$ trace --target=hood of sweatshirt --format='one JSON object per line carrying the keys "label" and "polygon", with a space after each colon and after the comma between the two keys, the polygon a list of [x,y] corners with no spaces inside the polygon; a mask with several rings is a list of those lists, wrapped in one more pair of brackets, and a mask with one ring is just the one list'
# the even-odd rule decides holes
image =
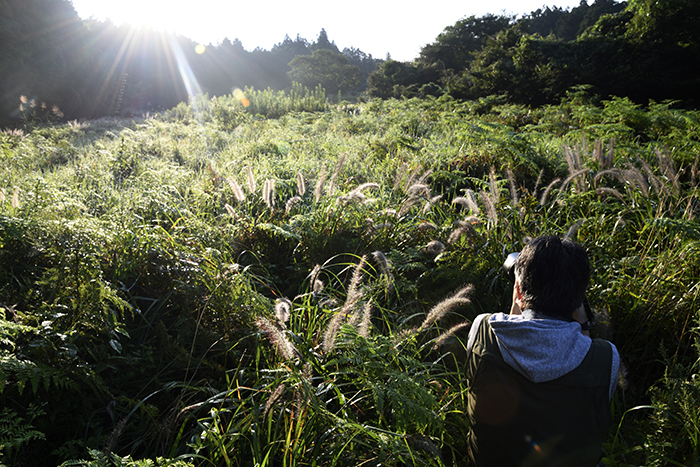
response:
{"label": "hood of sweatshirt", "polygon": [[505,362],[524,376],[536,383],[550,381],[562,376],[579,366],[586,356],[592,343],[590,338],[582,334],[580,324],[576,322],[568,322],[537,315],[529,310],[525,310],[522,315],[512,315],[501,313],[492,314],[488,321],[497,338],[500,351]]}

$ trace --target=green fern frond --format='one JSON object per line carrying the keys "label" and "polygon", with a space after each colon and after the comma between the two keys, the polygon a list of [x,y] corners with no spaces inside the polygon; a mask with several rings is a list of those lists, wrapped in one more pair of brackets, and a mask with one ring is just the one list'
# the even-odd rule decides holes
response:
{"label": "green fern frond", "polygon": [[[62,389],[72,389],[77,390],[78,386],[75,382],[65,376],[64,371],[42,364],[38,364],[32,361],[20,359],[13,355],[4,355],[0,357],[0,394],[4,391],[8,382],[15,384],[19,393],[22,394],[27,384],[31,385],[34,395],[38,392],[40,385],[47,391],[53,386]],[[9,378],[13,377],[14,381]]]}
{"label": "green fern frond", "polygon": [[28,421],[14,411],[8,408],[4,408],[0,413],[0,461],[7,459],[12,457],[22,445],[28,444],[35,440],[45,440],[45,434],[33,428],[32,421],[39,416],[45,415],[45,411],[34,404],[30,404],[27,410]]}

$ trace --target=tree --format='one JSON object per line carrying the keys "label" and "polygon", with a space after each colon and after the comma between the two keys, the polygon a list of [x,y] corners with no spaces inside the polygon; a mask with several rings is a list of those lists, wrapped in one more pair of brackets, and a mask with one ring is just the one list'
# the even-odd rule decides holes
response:
{"label": "tree", "polygon": [[341,53],[335,43],[330,41],[326,32],[324,28],[320,32],[316,42],[311,45],[310,50],[314,51],[319,50],[328,50],[335,53]]}
{"label": "tree", "polygon": [[511,24],[513,18],[506,16],[498,16],[490,14],[481,17],[472,16],[459,21],[453,26],[447,26],[434,43],[426,45],[420,52],[419,61],[426,65],[432,65],[441,62],[445,69],[461,70],[467,67],[472,58],[472,54],[480,50],[485,44],[487,40],[506,28]]}
{"label": "tree", "polygon": [[291,70],[288,74],[291,79],[309,88],[313,88],[320,84],[329,94],[348,92],[359,84],[361,74],[358,66],[349,64],[347,57],[326,49],[321,49],[313,52],[311,56],[301,55],[294,58],[289,64]]}

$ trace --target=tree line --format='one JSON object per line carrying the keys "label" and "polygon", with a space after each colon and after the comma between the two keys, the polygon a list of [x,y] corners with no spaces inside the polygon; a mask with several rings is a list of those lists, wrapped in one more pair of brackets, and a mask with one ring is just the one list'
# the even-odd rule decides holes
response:
{"label": "tree line", "polygon": [[469,16],[444,29],[434,42],[424,46],[413,63],[377,59],[353,47],[340,50],[323,29],[315,41],[287,37],[270,49],[246,50],[240,40],[225,39],[219,44],[207,46],[203,54],[197,43],[185,37],[101,21],[80,19],[69,0],[6,0],[0,3],[0,124],[7,125],[29,119],[44,121],[132,114],[170,108],[197,92],[214,96],[230,94],[236,88],[287,90],[296,82],[313,89],[320,84],[329,96],[390,98],[448,94],[459,99],[476,99],[496,95],[509,102],[532,105],[557,102],[573,88],[585,86],[598,96],[627,96],[636,102],[682,100],[686,106],[697,106],[700,101],[700,14],[694,0],[596,0],[590,5],[584,0],[573,10],[546,6],[520,18],[504,15]]}
{"label": "tree line", "polygon": [[413,63],[385,62],[369,78],[367,94],[379,97],[406,97],[447,93],[459,99],[477,99],[492,95],[501,96],[509,102],[536,106],[557,102],[572,88],[586,86],[589,92],[602,97],[616,96],[627,97],[636,102],[682,100],[686,106],[697,106],[700,102],[700,29],[696,26],[700,18],[700,11],[695,0],[633,0],[619,3],[613,0],[596,0],[590,5],[584,0],[570,11],[546,7],[519,18],[491,15],[468,17],[445,29],[434,42],[423,47],[418,58]]}
{"label": "tree line", "polygon": [[339,49],[323,29],[313,43],[299,36],[294,39],[288,37],[268,50],[263,49],[245,50],[240,40],[225,39],[219,44],[207,46],[203,52],[196,42],[188,38],[125,25],[117,26],[108,21],[81,20],[69,0],[7,0],[0,3],[0,125],[27,118],[43,120],[91,118],[166,109],[188,100],[191,93],[231,94],[234,89],[248,87],[279,90],[290,89],[294,81],[313,89],[320,83],[329,94],[362,92],[368,76],[381,61],[355,48]]}

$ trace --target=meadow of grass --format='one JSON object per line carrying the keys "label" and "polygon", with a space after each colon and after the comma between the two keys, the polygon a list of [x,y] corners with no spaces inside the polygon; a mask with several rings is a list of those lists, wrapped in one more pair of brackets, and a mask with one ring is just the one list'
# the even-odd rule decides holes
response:
{"label": "meadow of grass", "polygon": [[0,465],[302,466],[309,465],[466,465],[465,389],[460,362],[469,322],[479,313],[508,310],[511,289],[500,268],[507,253],[519,250],[527,238],[549,233],[571,238],[587,247],[593,270],[588,296],[601,321],[597,332],[616,343],[628,372],[612,403],[616,422],[606,445],[606,465],[697,465],[700,460],[700,315],[699,202],[700,114],[669,102],[641,107],[625,99],[598,101],[578,89],[558,105],[532,109],[507,104],[497,97],[463,103],[446,97],[330,104],[320,90],[285,94],[247,89],[248,108],[233,97],[197,98],[161,114],[132,119],[105,119],[49,126],[34,124],[0,133]]}

